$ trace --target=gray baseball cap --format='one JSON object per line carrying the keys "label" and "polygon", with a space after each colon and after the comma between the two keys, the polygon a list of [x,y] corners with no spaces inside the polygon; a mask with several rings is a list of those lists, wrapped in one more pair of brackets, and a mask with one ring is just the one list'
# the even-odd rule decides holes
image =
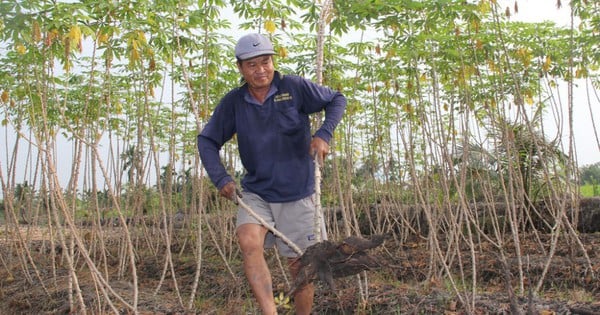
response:
{"label": "gray baseball cap", "polygon": [[235,55],[237,59],[241,60],[245,60],[253,58],[258,56],[265,55],[274,55],[275,53],[273,46],[270,40],[266,37],[260,34],[254,33],[242,36],[238,41],[235,47]]}

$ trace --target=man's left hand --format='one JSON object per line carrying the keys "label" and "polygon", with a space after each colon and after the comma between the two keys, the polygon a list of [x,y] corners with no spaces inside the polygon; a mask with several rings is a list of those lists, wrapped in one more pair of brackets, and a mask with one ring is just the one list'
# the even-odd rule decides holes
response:
{"label": "man's left hand", "polygon": [[323,167],[323,162],[325,158],[329,152],[329,144],[325,141],[319,137],[314,136],[312,140],[310,146],[310,155],[314,157],[316,154],[316,156],[319,166]]}

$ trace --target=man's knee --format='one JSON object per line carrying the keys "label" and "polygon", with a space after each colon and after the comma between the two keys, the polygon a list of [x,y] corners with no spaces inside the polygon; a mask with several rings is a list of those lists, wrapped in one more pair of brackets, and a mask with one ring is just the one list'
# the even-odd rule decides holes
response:
{"label": "man's knee", "polygon": [[245,224],[237,228],[237,233],[238,241],[241,251],[245,254],[257,251],[262,251],[264,244],[264,240],[266,233],[266,229],[260,225],[252,224]]}

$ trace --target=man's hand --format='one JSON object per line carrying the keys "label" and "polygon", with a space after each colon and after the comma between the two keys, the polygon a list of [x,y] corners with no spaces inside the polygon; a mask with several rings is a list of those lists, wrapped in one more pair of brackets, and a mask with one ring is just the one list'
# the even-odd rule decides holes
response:
{"label": "man's hand", "polygon": [[236,185],[234,181],[232,181],[223,186],[219,192],[220,195],[232,201],[236,204],[238,203],[237,201],[237,197],[242,197],[241,192],[238,190]]}
{"label": "man's hand", "polygon": [[319,166],[323,166],[323,162],[325,158],[329,152],[329,145],[327,142],[320,138],[315,136],[312,140],[310,146],[310,155],[314,157],[316,155]]}

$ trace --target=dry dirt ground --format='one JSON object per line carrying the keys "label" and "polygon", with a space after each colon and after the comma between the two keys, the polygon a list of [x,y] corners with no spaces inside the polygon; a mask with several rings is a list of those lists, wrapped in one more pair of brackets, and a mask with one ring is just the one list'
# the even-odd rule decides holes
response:
{"label": "dry dirt ground", "polygon": [[[546,281],[537,295],[530,294],[529,286],[536,284],[543,271],[545,256],[539,251],[538,242],[549,244],[549,237],[543,234],[539,240],[532,236],[523,235],[522,251],[528,254],[524,256],[526,293],[518,293],[515,279],[518,275],[515,257],[508,257],[508,267],[504,268],[489,244],[483,243],[476,248],[477,274],[476,294],[474,298],[464,293],[459,298],[454,292],[450,280],[429,277],[430,252],[424,239],[399,240],[387,239],[384,245],[370,252],[381,261],[382,268],[368,272],[365,290],[361,290],[356,275],[336,280],[337,291],[333,292],[326,286],[318,284],[314,308],[315,314],[468,314],[467,310],[471,308],[471,314],[514,314],[518,311],[524,314],[600,314],[600,233],[580,235],[587,250],[593,271],[586,267],[585,259],[572,243],[561,242],[547,272]],[[192,248],[176,238],[172,247],[176,285],[170,271],[157,293],[164,264],[164,255],[154,255],[152,249],[140,250],[136,258],[139,287],[138,314],[256,314],[257,312],[242,273],[238,252],[225,253],[230,259],[230,273],[213,246],[207,243],[202,253],[200,281],[192,312],[184,308],[189,298],[197,265]],[[36,262],[38,276],[28,262],[27,276],[15,244],[7,243],[4,236],[0,251],[2,257],[0,272],[0,314],[83,314],[81,309],[69,309],[68,270],[58,247],[53,257],[46,241],[33,238],[30,243],[31,260]],[[119,259],[123,246],[117,242],[107,244],[106,268],[100,267],[101,271],[110,274],[111,286],[115,291],[131,300],[133,289],[127,263]],[[97,303],[98,299],[103,300],[81,257],[76,259],[78,279],[89,314],[112,314],[107,303]],[[454,256],[451,268],[456,286],[471,293],[472,282],[462,283],[460,275],[467,279],[472,278],[471,257],[466,246],[462,254]],[[279,268],[277,258],[272,251],[267,251],[267,257],[274,274],[274,286],[277,295],[286,291],[286,278]],[[284,298],[281,304],[281,314],[294,313]],[[125,308],[114,301],[122,314],[130,314]],[[507,282],[515,290],[513,295],[507,288]],[[178,290],[182,298],[183,305],[176,295]],[[92,254],[97,261],[103,258]]]}

